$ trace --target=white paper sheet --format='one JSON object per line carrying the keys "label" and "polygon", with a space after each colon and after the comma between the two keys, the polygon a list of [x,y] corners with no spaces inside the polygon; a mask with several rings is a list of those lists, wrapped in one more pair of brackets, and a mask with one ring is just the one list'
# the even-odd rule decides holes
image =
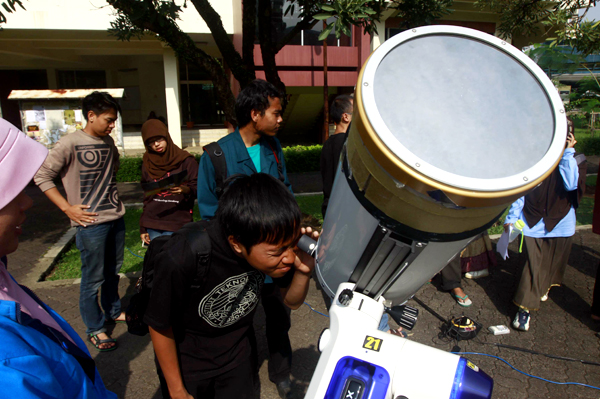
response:
{"label": "white paper sheet", "polygon": [[509,235],[511,230],[512,230],[512,226],[510,226],[508,232],[504,231],[497,243],[496,247],[497,251],[503,259],[504,260],[505,260],[509,257],[508,254]]}

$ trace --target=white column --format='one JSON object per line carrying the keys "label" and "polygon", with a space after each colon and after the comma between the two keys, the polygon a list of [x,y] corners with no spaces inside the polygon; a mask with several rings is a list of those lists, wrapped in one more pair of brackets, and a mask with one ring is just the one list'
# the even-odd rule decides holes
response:
{"label": "white column", "polygon": [[396,14],[396,10],[387,8],[381,13],[379,22],[376,22],[377,32],[373,36],[371,42],[371,52],[378,48],[385,40],[386,33],[385,30],[386,20]]}
{"label": "white column", "polygon": [[372,52],[380,46],[385,40],[385,20],[379,20],[381,21],[375,23],[377,28],[377,33],[373,34],[371,42],[371,52]]}
{"label": "white column", "polygon": [[163,64],[165,80],[165,92],[168,126],[169,132],[174,143],[180,147],[182,147],[181,121],[180,112],[179,83],[177,59],[174,52],[171,48],[163,48]]}

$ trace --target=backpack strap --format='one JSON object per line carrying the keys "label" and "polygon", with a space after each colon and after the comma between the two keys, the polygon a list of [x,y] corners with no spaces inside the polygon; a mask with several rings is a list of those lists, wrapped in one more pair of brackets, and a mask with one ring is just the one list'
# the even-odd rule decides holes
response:
{"label": "backpack strap", "polygon": [[210,268],[210,263],[211,245],[210,238],[206,230],[205,221],[195,222],[186,224],[179,232],[185,235],[191,249],[196,256],[197,267],[196,271],[196,275],[191,285],[191,288],[201,288]]}
{"label": "backpack strap", "polygon": [[208,155],[212,163],[215,170],[215,181],[216,185],[215,192],[217,199],[219,199],[225,187],[224,182],[227,177],[227,165],[225,157],[223,155],[223,150],[217,142],[213,142],[203,147],[203,149]]}
{"label": "backpack strap", "polygon": [[285,177],[283,173],[283,166],[278,157],[273,144],[274,140],[273,139],[269,137],[270,138],[266,138],[266,142],[272,151],[277,163],[277,167],[279,176],[279,180],[282,182],[285,182]]}

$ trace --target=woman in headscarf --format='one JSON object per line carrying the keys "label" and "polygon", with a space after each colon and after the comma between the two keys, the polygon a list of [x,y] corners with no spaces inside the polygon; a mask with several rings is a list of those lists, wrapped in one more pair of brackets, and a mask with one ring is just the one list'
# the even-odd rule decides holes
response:
{"label": "woman in headscarf", "polygon": [[191,222],[197,183],[198,164],[194,157],[174,144],[164,123],[157,119],[149,119],[142,127],[142,136],[146,149],[143,159],[142,170],[142,186],[145,192],[143,212],[140,221],[140,232],[142,241],[148,245],[153,238],[162,235],[170,235],[187,223]]}

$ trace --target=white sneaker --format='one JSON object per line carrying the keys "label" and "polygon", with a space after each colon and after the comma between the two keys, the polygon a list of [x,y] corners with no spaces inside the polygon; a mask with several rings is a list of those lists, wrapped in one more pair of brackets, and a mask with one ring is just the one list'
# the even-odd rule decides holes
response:
{"label": "white sneaker", "polygon": [[479,271],[474,271],[465,273],[464,277],[470,279],[475,279],[489,276],[489,271],[488,269],[484,269]]}
{"label": "white sneaker", "polygon": [[545,295],[541,297],[541,301],[544,302],[548,300],[548,294],[545,294]]}
{"label": "white sneaker", "polygon": [[516,315],[514,320],[512,324],[515,329],[523,331],[528,331],[530,322],[530,312],[529,312],[525,310],[519,310]]}

